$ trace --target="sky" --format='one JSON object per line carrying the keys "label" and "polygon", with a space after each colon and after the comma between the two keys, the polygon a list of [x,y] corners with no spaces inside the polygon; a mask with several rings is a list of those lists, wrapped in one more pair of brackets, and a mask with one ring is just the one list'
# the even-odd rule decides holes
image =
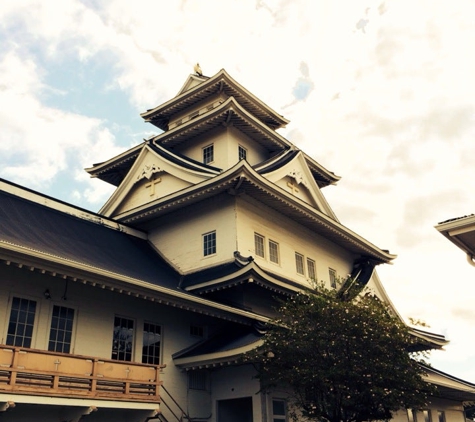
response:
{"label": "sky", "polygon": [[291,122],[278,132],[342,179],[335,185],[322,190],[341,223],[383,249],[398,255],[392,265],[379,266],[377,271],[393,303],[403,317],[422,320],[434,331],[451,340],[445,350],[431,353],[432,366],[475,384],[475,269],[466,262],[465,254],[433,228],[440,221],[475,213],[474,177],[475,173],[475,54],[474,0],[410,0],[154,0],[2,0],[0,4],[0,177],[92,211],[98,211],[113,190],[104,182],[92,178],[83,170],[132,147],[160,131],[142,120],[139,114],[175,96],[198,61],[206,76],[212,76],[222,69]]}

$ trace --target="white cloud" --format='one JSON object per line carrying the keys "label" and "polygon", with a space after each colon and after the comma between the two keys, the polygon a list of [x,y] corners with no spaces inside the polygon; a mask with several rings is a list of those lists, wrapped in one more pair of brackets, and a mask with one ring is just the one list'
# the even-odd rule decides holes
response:
{"label": "white cloud", "polygon": [[0,80],[2,80],[2,89],[0,97],[0,122],[2,129],[0,136],[0,159],[2,176],[9,179],[36,189],[51,183],[57,175],[66,170],[74,174],[76,169],[80,169],[82,174],[83,168],[98,160],[110,158],[110,154],[114,154],[120,151],[114,145],[114,138],[98,119],[66,112],[43,105],[38,98],[43,90],[48,88],[41,82],[40,76],[41,72],[31,59],[22,59],[11,49],[0,63]]}

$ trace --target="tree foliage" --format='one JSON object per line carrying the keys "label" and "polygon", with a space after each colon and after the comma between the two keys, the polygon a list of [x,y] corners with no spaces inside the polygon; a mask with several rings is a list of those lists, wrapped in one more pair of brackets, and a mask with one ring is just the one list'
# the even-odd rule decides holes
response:
{"label": "tree foliage", "polygon": [[335,292],[320,288],[318,292],[298,294],[281,305],[278,318],[273,321],[264,337],[264,344],[245,358],[255,364],[263,391],[271,391],[276,388],[292,391],[291,402],[298,413],[312,420],[336,422],[353,422],[390,419],[395,411],[406,408],[420,408],[425,405],[431,388],[422,378],[424,371],[420,363],[424,362],[424,355],[407,353],[415,340],[409,333],[407,326],[396,317],[391,316],[388,308],[375,297],[366,295],[350,302],[339,300]]}

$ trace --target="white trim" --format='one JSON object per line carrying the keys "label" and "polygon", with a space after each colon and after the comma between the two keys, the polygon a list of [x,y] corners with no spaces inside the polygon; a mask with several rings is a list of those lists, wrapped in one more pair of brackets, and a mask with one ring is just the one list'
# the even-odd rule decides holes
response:
{"label": "white trim", "polygon": [[158,410],[158,403],[134,402],[91,399],[87,398],[83,399],[73,399],[49,396],[32,395],[28,395],[9,393],[0,393],[0,402],[7,402],[46,405],[71,406],[88,408],[92,407],[103,408],[113,408],[147,410]]}

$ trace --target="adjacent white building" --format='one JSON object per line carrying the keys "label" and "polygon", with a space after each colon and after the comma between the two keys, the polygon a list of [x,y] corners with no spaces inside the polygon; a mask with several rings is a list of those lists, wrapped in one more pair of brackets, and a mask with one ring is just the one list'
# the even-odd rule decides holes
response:
{"label": "adjacent white building", "polygon": [[[5,181],[0,181],[0,334],[0,417],[4,421],[166,421],[253,422],[287,421],[285,393],[261,394],[251,365],[239,365],[239,356],[261,343],[263,325],[274,315],[275,297],[285,298],[318,280],[352,298],[367,288],[391,304],[374,268],[391,262],[396,256],[376,246],[340,223],[321,191],[340,179],[276,132],[289,122],[221,70],[213,77],[191,74],[175,97],[141,116],[164,131],[121,154],[87,169],[89,174],[117,187],[97,215]],[[402,410],[395,416],[398,421],[464,422],[463,403],[475,400],[475,386],[431,368],[427,380],[440,386],[440,394],[423,413]],[[443,336],[413,329],[422,349],[441,348],[448,343]],[[350,273],[357,282],[340,286],[336,281],[347,277]]]}

